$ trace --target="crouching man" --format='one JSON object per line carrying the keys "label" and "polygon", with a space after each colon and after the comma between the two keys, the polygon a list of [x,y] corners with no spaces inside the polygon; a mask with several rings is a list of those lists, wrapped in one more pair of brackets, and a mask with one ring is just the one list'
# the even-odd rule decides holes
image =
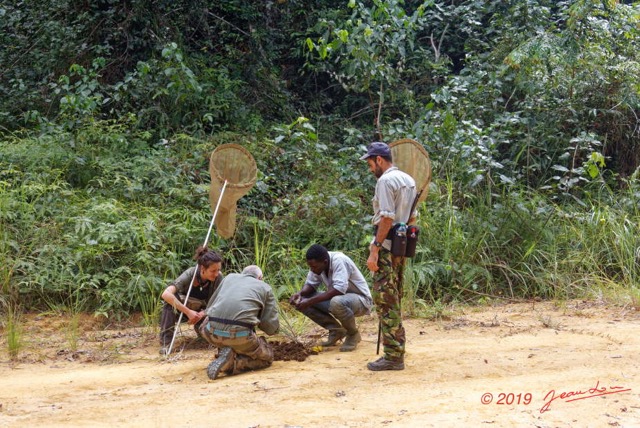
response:
{"label": "crouching man", "polygon": [[275,334],[279,328],[279,323],[276,299],[270,286],[262,280],[262,271],[258,266],[249,265],[239,274],[230,274],[225,277],[213,296],[210,304],[207,309],[207,319],[200,328],[201,335],[210,343],[219,348],[218,357],[208,365],[207,371],[208,377],[214,381],[222,371],[230,375],[245,371],[265,368],[271,365],[273,360],[273,349],[264,337],[257,337],[255,330],[256,326],[269,335]]}
{"label": "crouching man", "polygon": [[[309,270],[305,283],[300,292],[296,293],[291,297],[289,302],[305,315],[329,332],[327,340],[319,344],[323,346],[334,346],[344,338],[346,339],[339,350],[344,352],[353,351],[361,340],[361,336],[356,325],[356,318],[370,313],[373,302],[368,285],[363,275],[352,260],[342,252],[331,252],[321,245],[314,244],[307,250],[306,259]],[[317,290],[323,285],[327,290],[322,292]]]}

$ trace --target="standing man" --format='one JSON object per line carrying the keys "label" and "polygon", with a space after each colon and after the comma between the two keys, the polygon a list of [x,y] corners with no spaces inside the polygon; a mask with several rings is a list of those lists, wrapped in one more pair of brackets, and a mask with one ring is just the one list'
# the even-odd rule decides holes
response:
{"label": "standing man", "polygon": [[216,359],[210,363],[207,369],[208,378],[214,380],[222,370],[228,375],[236,374],[242,371],[260,369],[270,366],[274,357],[273,349],[264,337],[257,337],[255,330],[256,325],[269,336],[275,334],[279,327],[279,323],[276,299],[270,286],[262,281],[263,275],[259,266],[251,265],[245,268],[241,274],[230,274],[226,276],[218,289],[214,294],[206,312],[208,317],[201,327],[201,335],[210,343],[221,349]]}
{"label": "standing man", "polygon": [[368,370],[404,370],[405,338],[405,331],[402,324],[401,301],[403,290],[404,257],[391,255],[391,241],[388,237],[392,227],[399,223],[412,223],[415,219],[415,213],[411,212],[416,193],[416,187],[414,179],[393,165],[391,151],[388,145],[382,142],[372,142],[367,149],[367,153],[359,159],[367,161],[370,170],[377,179],[373,201],[374,215],[372,221],[374,225],[374,237],[369,248],[370,252],[367,262],[368,269],[373,272],[373,296],[380,323],[383,340],[384,356],[376,361],[367,363]]}
{"label": "standing man", "polygon": [[[294,294],[289,301],[298,310],[315,322],[329,331],[328,339],[319,345],[324,346],[333,346],[347,336],[340,350],[344,352],[353,351],[361,340],[361,336],[357,328],[355,318],[369,313],[373,303],[369,287],[364,277],[353,261],[347,256],[340,252],[330,252],[323,246],[314,243],[307,251],[306,259],[309,270],[305,283],[300,292]],[[319,292],[318,288],[324,284],[327,289],[323,292]]]}
{"label": "standing man", "polygon": [[[196,266],[190,268],[185,271],[163,291],[161,297],[165,302],[162,309],[160,321],[160,355],[166,355],[173,338],[175,325],[179,316],[178,310],[185,315],[181,321],[187,320],[188,324],[193,325],[197,334],[205,315],[205,309],[211,297],[214,293],[222,280],[221,270],[222,258],[215,251],[209,250],[206,246],[201,246],[196,251],[194,258],[197,262],[198,271],[194,277]],[[192,289],[186,302],[185,298],[193,278]]]}

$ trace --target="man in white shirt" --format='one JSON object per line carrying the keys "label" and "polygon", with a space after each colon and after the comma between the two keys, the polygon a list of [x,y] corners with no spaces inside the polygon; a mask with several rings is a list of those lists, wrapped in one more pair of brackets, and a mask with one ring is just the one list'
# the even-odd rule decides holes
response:
{"label": "man in white shirt", "polygon": [[[328,339],[319,345],[324,346],[333,346],[346,337],[340,351],[347,352],[355,350],[361,339],[356,323],[355,318],[369,313],[373,304],[373,300],[367,283],[363,275],[352,260],[342,252],[331,252],[321,245],[314,244],[307,250],[306,258],[309,270],[305,283],[301,290],[290,298],[289,302],[305,315],[318,324],[329,331]],[[327,290],[322,292],[317,290],[323,285]]]}
{"label": "man in white shirt", "polygon": [[411,210],[417,193],[414,178],[398,169],[393,163],[390,146],[383,142],[372,142],[367,149],[367,153],[359,159],[367,161],[369,169],[377,179],[373,203],[374,216],[372,220],[375,232],[369,247],[368,268],[373,274],[373,296],[379,318],[384,352],[384,356],[376,361],[367,363],[369,371],[404,370],[405,341],[405,330],[402,323],[402,311],[403,277],[405,257],[392,254],[389,233],[399,223],[412,224],[417,214]]}

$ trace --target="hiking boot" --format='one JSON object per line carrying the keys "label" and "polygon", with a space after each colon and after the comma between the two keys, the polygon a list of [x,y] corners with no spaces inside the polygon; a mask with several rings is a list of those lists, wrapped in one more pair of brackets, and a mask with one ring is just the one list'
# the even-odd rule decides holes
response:
{"label": "hiking boot", "polygon": [[256,370],[265,368],[271,366],[272,362],[267,360],[253,359],[245,355],[237,355],[235,360],[233,369],[232,374],[237,374],[242,372]]}
{"label": "hiking boot", "polygon": [[211,362],[207,368],[207,373],[210,380],[215,380],[221,371],[225,371],[230,368],[234,366],[234,359],[235,353],[232,348],[228,347],[224,347],[219,353],[217,358],[212,362]]}
{"label": "hiking boot", "polygon": [[357,345],[361,340],[361,336],[359,332],[357,330],[355,334],[348,334],[343,344],[340,348],[341,353],[342,352],[348,352],[352,351],[356,349]]}
{"label": "hiking boot", "polygon": [[318,345],[320,346],[327,347],[336,345],[336,344],[346,336],[346,330],[342,329],[333,329],[335,330],[330,330],[328,338],[324,341],[319,343]]}
{"label": "hiking boot", "polygon": [[398,360],[396,361],[392,360],[388,360],[381,356],[377,361],[368,363],[367,368],[372,371],[395,370],[404,370],[404,364],[403,360]]}

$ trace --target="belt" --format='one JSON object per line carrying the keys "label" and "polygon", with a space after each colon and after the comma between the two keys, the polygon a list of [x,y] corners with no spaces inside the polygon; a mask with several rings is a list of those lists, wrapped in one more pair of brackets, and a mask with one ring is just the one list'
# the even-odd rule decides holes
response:
{"label": "belt", "polygon": [[220,330],[214,329],[212,333],[213,335],[230,338],[233,338],[246,337],[248,336],[253,332],[249,330],[245,330],[237,332],[231,332]]}
{"label": "belt", "polygon": [[232,332],[216,329],[212,329],[210,321],[209,323],[207,323],[205,328],[210,334],[223,337],[230,338],[234,338],[245,337],[250,336],[253,332],[253,330],[232,331]]}
{"label": "belt", "polygon": [[253,330],[255,326],[252,324],[241,321],[231,320],[220,318],[209,316],[208,315],[208,320],[228,325],[235,325],[247,328],[251,330]]}

